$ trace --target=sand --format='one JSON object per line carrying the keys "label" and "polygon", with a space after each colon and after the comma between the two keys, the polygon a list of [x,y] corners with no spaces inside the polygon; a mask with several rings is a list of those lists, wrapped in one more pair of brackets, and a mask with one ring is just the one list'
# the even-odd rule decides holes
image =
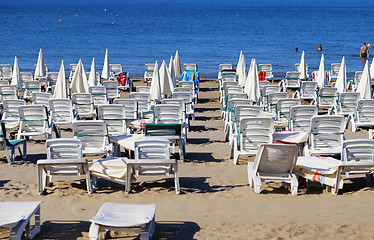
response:
{"label": "sand", "polygon": [[[108,201],[120,203],[156,203],[156,228],[154,239],[309,239],[313,238],[334,239],[365,239],[374,238],[372,227],[374,220],[374,210],[371,206],[373,201],[374,192],[364,178],[345,182],[344,188],[337,197],[316,186],[311,188],[307,193],[305,188],[299,188],[299,195],[295,197],[287,190],[275,183],[264,184],[261,194],[256,194],[248,185],[246,166],[247,159],[243,157],[235,167],[229,158],[229,143],[223,141],[223,122],[220,116],[217,85],[217,81],[201,81],[199,100],[195,110],[196,120],[191,122],[191,131],[188,135],[186,161],[179,164],[181,190],[182,194],[176,196],[172,177],[148,178],[142,177],[133,185],[131,194],[124,194],[123,186],[102,180],[96,192],[90,195],[86,191],[84,183],[76,177],[55,177],[53,187],[47,188],[47,195],[38,196],[37,183],[36,161],[46,157],[44,141],[28,141],[28,157],[25,161],[17,157],[15,164],[11,166],[6,163],[5,154],[1,153],[0,170],[0,200],[13,201],[42,201],[41,210],[43,224],[41,232],[35,239],[88,239],[89,220],[103,203]],[[138,239],[135,233],[111,233],[110,238],[119,239]],[[367,138],[367,131],[363,129],[353,135],[348,128],[346,138]],[[67,129],[62,132],[63,137],[72,137],[72,131]],[[0,239],[7,238],[6,234],[0,232]],[[137,84],[143,84],[140,80]]]}

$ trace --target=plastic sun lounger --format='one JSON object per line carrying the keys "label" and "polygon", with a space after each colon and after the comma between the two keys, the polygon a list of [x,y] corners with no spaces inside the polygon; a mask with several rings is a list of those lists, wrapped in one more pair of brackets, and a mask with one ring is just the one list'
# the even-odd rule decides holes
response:
{"label": "plastic sun lounger", "polygon": [[96,215],[90,219],[91,223],[89,232],[89,236],[90,240],[99,239],[105,239],[105,231],[130,231],[140,233],[140,240],[151,239],[155,229],[155,216],[156,204],[122,204],[107,202],[105,202],[100,208]]}
{"label": "plastic sun lounger", "polygon": [[[39,233],[41,228],[40,226],[41,222],[40,215],[40,204],[43,202],[18,202],[0,201],[0,231],[10,231],[9,239],[20,240],[23,236],[27,239],[32,239],[35,235]],[[30,223],[31,219],[34,215],[35,219],[35,225],[32,227]]]}

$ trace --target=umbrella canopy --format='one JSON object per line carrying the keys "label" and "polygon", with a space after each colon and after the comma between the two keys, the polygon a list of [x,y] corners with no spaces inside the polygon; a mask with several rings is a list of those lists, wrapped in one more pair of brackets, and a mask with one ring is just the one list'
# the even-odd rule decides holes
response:
{"label": "umbrella canopy", "polygon": [[109,64],[108,49],[106,49],[105,55],[103,68],[101,76],[104,79],[109,79],[110,75],[109,70]]}
{"label": "umbrella canopy", "polygon": [[171,91],[174,91],[175,86],[176,88],[176,83],[175,72],[174,63],[173,56],[171,56],[169,64],[169,71],[171,76],[172,84],[172,88],[173,90]]}
{"label": "umbrella canopy", "polygon": [[236,72],[236,74],[238,77],[242,66],[242,62],[243,54],[242,50],[241,50],[239,58],[237,65]]}
{"label": "umbrella canopy", "polygon": [[346,87],[347,83],[346,68],[345,59],[343,56],[342,60],[338,75],[335,86],[337,88],[337,92],[340,93],[346,92],[347,86]]}
{"label": "umbrella canopy", "polygon": [[244,86],[246,81],[246,63],[245,59],[244,54],[242,54],[242,58],[241,62],[239,66],[240,69],[239,70],[238,81],[240,86]]}
{"label": "umbrella canopy", "polygon": [[318,87],[320,87],[320,88],[325,86],[326,85],[325,76],[325,72],[324,59],[324,55],[322,54],[320,62],[319,69],[317,75],[317,79],[316,79]]}
{"label": "umbrella canopy", "polygon": [[251,62],[251,65],[248,73],[247,80],[245,86],[244,92],[247,93],[249,99],[253,100],[254,102],[258,102],[260,97],[260,92],[259,81],[257,64],[255,59],[253,58]]}
{"label": "umbrella canopy", "polygon": [[302,54],[299,67],[300,76],[299,79],[304,80],[307,78],[306,73],[305,57],[305,54],[303,50]]}
{"label": "umbrella canopy", "polygon": [[72,95],[74,93],[89,93],[88,88],[88,84],[87,79],[82,62],[80,59],[73,77],[73,79],[70,86]]}
{"label": "umbrella canopy", "polygon": [[38,57],[37,65],[36,65],[34,77],[36,78],[39,77],[39,78],[41,77],[45,77],[46,75],[44,60],[43,56],[42,49],[40,49]]}
{"label": "umbrella canopy", "polygon": [[162,96],[169,95],[171,95],[172,94],[174,89],[173,86],[170,73],[165,62],[166,61],[163,61],[160,68],[159,72],[159,76],[161,88],[161,92]]}
{"label": "umbrella canopy", "polygon": [[96,70],[95,63],[95,58],[93,58],[92,61],[89,77],[88,81],[88,85],[91,86],[97,86]]}
{"label": "umbrella canopy", "polygon": [[157,61],[156,60],[151,84],[150,89],[150,96],[151,100],[156,101],[161,101],[161,90],[159,74],[159,70]]}
{"label": "umbrella canopy", "polygon": [[176,79],[180,79],[182,72],[181,67],[179,53],[177,49],[174,59],[174,63],[175,77]]}
{"label": "umbrella canopy", "polygon": [[67,89],[66,78],[65,74],[64,61],[62,60],[56,83],[55,88],[53,95],[53,98],[68,98]]}
{"label": "umbrella canopy", "polygon": [[374,56],[371,64],[370,67],[370,75],[373,81],[374,79]]}
{"label": "umbrella canopy", "polygon": [[13,68],[13,72],[12,76],[11,85],[17,86],[18,89],[22,89],[22,81],[20,81],[20,74],[18,60],[16,56],[15,57]]}
{"label": "umbrella canopy", "polygon": [[363,71],[362,76],[356,91],[360,93],[360,99],[370,99],[372,98],[371,79],[370,75],[369,66],[368,60],[366,60],[365,66]]}

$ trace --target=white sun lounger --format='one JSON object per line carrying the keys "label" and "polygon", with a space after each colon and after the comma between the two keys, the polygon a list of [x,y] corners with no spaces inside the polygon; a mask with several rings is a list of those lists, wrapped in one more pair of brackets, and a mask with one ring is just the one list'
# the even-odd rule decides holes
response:
{"label": "white sun lounger", "polygon": [[[23,236],[27,239],[31,239],[40,232],[40,226],[41,222],[40,215],[40,204],[43,202],[20,202],[0,201],[0,231],[10,231],[9,239],[20,240]],[[35,217],[35,224],[32,228],[30,221],[33,216]]]}

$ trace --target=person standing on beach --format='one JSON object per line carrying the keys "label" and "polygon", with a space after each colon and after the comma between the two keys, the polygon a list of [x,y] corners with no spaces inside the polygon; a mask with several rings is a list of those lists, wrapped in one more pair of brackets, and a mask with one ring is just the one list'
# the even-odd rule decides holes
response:
{"label": "person standing on beach", "polygon": [[362,44],[360,51],[360,56],[361,58],[365,58],[365,59],[369,57],[369,51],[368,47],[367,47],[365,42],[363,42],[363,46]]}

